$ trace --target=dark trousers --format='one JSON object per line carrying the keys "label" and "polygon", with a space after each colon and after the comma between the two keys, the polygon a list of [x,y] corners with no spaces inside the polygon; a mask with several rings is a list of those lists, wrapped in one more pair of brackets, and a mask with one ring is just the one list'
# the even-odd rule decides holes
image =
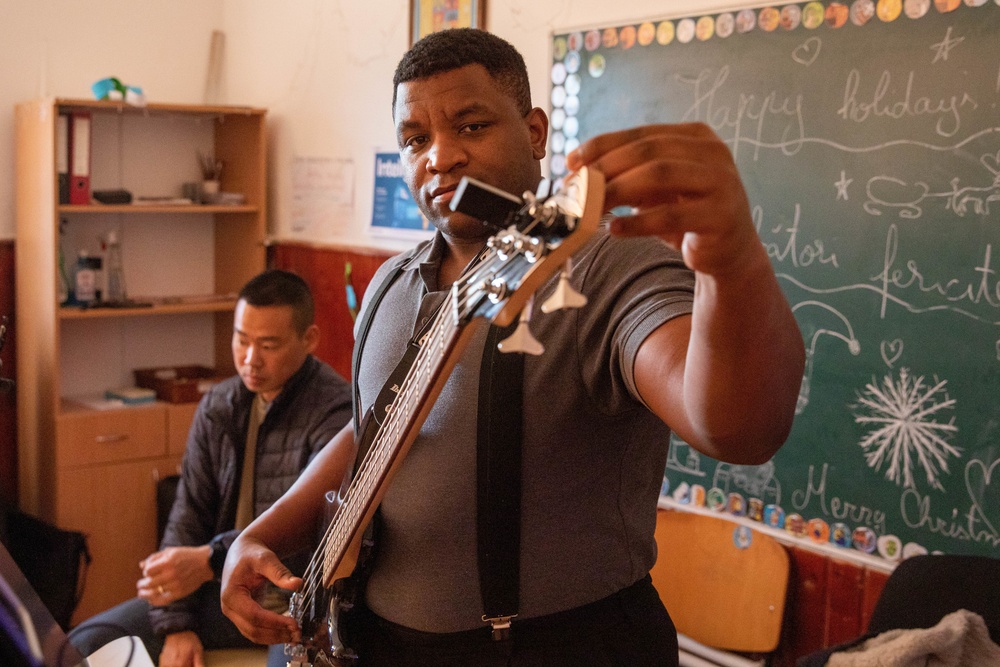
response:
{"label": "dark trousers", "polygon": [[581,607],[534,619],[513,620],[510,640],[494,641],[488,627],[464,632],[440,634],[415,631],[385,620],[359,605],[348,626],[353,646],[361,657],[359,667],[540,667],[675,667],[678,663],[678,645],[674,627],[648,576],[635,584],[609,597]]}
{"label": "dark trousers", "polygon": [[[158,662],[164,639],[155,634],[149,620],[149,604],[141,598],[133,598],[84,621],[69,633],[70,641],[83,657],[88,656],[103,646],[119,637],[133,635],[141,639],[154,663]],[[219,582],[208,582],[192,595],[198,599],[197,610],[197,633],[205,650],[228,648],[240,648],[257,646],[243,636],[236,627],[221,611]],[[270,647],[267,667],[284,667],[287,661],[283,653],[283,644]]]}

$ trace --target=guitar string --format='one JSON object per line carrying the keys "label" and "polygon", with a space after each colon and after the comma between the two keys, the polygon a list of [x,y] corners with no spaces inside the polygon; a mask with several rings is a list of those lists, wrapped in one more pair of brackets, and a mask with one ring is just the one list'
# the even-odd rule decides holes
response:
{"label": "guitar string", "polygon": [[[436,316],[426,341],[413,365],[416,371],[408,374],[394,403],[390,423],[380,429],[373,444],[359,469],[359,476],[350,485],[341,506],[335,513],[304,576],[306,582],[302,595],[303,601],[309,601],[329,570],[331,562],[343,557],[347,532],[357,523],[371,496],[372,477],[380,471],[386,458],[393,456],[400,431],[407,422],[413,405],[414,381],[426,373],[427,360],[441,359],[440,355],[430,355],[430,351],[443,347],[442,334],[450,330],[443,327],[446,321],[443,305],[440,317]],[[473,301],[467,297],[468,291],[475,288],[482,292],[487,282],[483,278],[484,273],[492,278],[502,277],[513,269],[510,259],[502,259],[497,252],[492,252],[492,256],[484,258],[461,280],[465,286],[458,293],[465,301],[454,299],[449,301],[466,304],[460,309],[451,309],[460,319],[468,314],[467,305]],[[540,215],[534,218],[522,233],[528,234],[537,225],[551,223],[555,214],[543,208]],[[499,260],[501,272],[495,272],[494,266]],[[417,386],[418,393],[427,387],[425,383]],[[352,502],[360,492],[363,501]],[[519,247],[511,256],[524,254]],[[323,554],[321,569],[319,555]],[[380,459],[373,463],[376,454]],[[479,294],[476,298],[481,300],[483,296]],[[345,513],[350,515],[343,521]]]}
{"label": "guitar string", "polygon": [[[426,375],[432,362],[440,356],[430,354],[444,348],[445,341],[443,335],[449,331],[448,324],[455,309],[447,306],[456,299],[448,299],[443,304],[413,365],[414,372],[408,373],[393,405],[389,422],[381,429],[359,469],[359,475],[350,485],[341,506],[336,513],[321,541],[321,548],[317,550],[316,555],[324,554],[322,568],[317,557],[311,560],[304,577],[306,585],[303,589],[302,598],[305,603],[310,601],[329,566],[332,558],[342,557],[346,535],[360,517],[371,493],[372,480],[394,448],[384,443],[396,443],[400,431],[408,421],[413,405],[413,397],[426,387],[426,383],[418,384],[414,381]],[[495,257],[488,258],[474,269],[469,277],[463,279],[464,286],[459,292],[459,308],[461,315],[465,315],[472,300],[467,297],[471,289],[481,287],[482,274],[491,272]],[[359,493],[363,502],[351,502]]]}
{"label": "guitar string", "polygon": [[[395,448],[383,446],[379,441],[396,442],[401,428],[406,424],[413,405],[413,380],[426,374],[427,356],[435,359],[441,356],[431,353],[444,346],[440,339],[449,318],[443,316],[436,321],[436,326],[429,335],[424,347],[427,353],[414,362],[415,370],[400,391],[401,400],[393,411],[394,419],[384,427],[359,470],[359,476],[346,495],[344,504],[336,514],[330,525],[346,528],[328,533],[317,555],[327,553],[322,571],[326,572],[331,559],[341,555],[340,551],[345,547],[346,529],[357,524],[358,514],[365,506],[358,508],[356,503],[350,502],[360,494],[364,502],[370,497],[372,471],[381,470],[383,461],[395,452]],[[459,317],[466,315],[471,301],[466,295],[470,289],[482,290],[485,275],[492,278],[505,275],[513,270],[509,260],[503,260],[503,271],[497,272],[493,266],[497,261],[496,257],[482,262],[463,281],[467,286],[458,294],[466,297],[457,301],[465,304]],[[311,575],[308,582],[309,590],[302,595],[311,597],[313,590],[318,586],[320,575],[318,563],[314,561]],[[345,514],[349,514],[346,523],[342,520]],[[330,549],[331,541],[335,543],[336,548]]]}

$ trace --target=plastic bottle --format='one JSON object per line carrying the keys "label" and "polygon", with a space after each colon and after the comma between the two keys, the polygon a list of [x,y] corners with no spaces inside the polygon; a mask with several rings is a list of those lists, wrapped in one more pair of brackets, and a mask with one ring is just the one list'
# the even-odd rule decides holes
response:
{"label": "plastic bottle", "polygon": [[123,270],[121,246],[116,232],[113,230],[107,233],[106,242],[105,265],[106,287],[104,298],[108,303],[119,303],[126,300],[126,288]]}
{"label": "plastic bottle", "polygon": [[75,288],[74,292],[76,301],[83,305],[88,305],[97,299],[97,273],[101,267],[101,259],[97,257],[90,257],[85,250],[81,250],[77,262],[75,274]]}

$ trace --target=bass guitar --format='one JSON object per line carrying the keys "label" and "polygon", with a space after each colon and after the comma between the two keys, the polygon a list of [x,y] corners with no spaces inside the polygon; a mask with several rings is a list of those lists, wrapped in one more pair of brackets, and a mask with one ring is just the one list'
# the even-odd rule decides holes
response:
{"label": "bass guitar", "polygon": [[541,346],[526,329],[534,293],[562,268],[556,288],[541,308],[542,312],[583,305],[586,300],[568,286],[569,257],[597,230],[603,205],[604,181],[600,172],[584,169],[561,181],[550,193],[545,181],[536,193],[526,193],[521,199],[465,177],[456,194],[451,208],[484,220],[495,218],[500,230],[491,237],[475,263],[452,286],[448,297],[396,372],[402,377],[390,383],[363,419],[359,439],[360,462],[350,482],[335,496],[333,516],[303,576],[303,587],[290,600],[290,614],[301,626],[302,643],[285,645],[290,667],[347,667],[355,662],[357,654],[342,641],[337,620],[352,604],[355,570],[371,543],[364,535],[392,477],[398,469],[472,333],[471,322],[479,317],[504,328],[520,317],[520,322],[512,335],[500,343],[500,351],[541,353]]}

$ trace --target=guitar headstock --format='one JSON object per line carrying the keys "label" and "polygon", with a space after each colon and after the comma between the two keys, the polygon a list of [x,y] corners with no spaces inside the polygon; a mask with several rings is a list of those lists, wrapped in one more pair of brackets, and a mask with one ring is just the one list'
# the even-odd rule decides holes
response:
{"label": "guitar headstock", "polygon": [[453,286],[454,307],[460,318],[485,317],[497,326],[507,326],[517,317],[537,289],[564,266],[569,258],[598,228],[604,201],[604,179],[600,172],[584,168],[555,183],[551,193],[545,181],[536,193],[527,193],[520,199],[472,179],[464,178],[451,207],[481,219],[502,218],[502,229],[492,236],[478,262]]}

